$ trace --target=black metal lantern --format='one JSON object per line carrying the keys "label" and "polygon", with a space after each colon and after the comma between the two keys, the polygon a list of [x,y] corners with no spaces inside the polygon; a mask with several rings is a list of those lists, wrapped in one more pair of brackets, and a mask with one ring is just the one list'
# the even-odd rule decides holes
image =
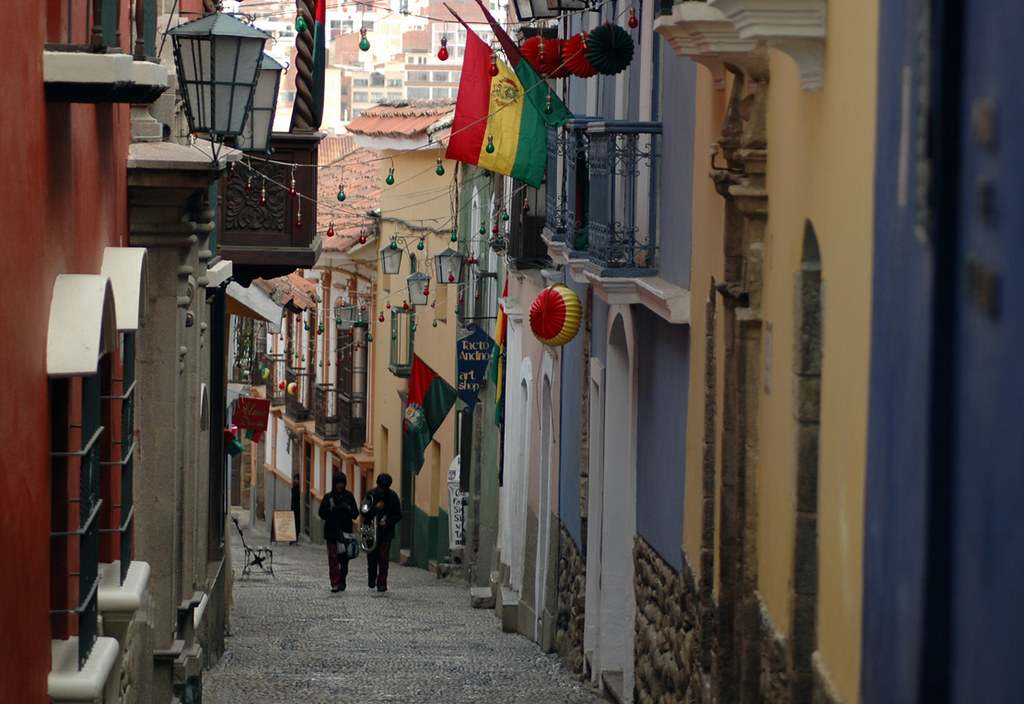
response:
{"label": "black metal lantern", "polygon": [[558,16],[559,14],[557,7],[553,8],[549,6],[548,0],[513,0],[514,8],[520,22],[527,22],[533,20],[550,19]]}
{"label": "black metal lantern", "polygon": [[212,141],[220,141],[227,136],[239,137],[250,110],[265,43],[269,35],[228,14],[214,13],[174,28],[168,32],[172,36],[178,80],[183,94],[190,133],[208,135]]}
{"label": "black metal lantern", "polygon": [[237,141],[237,146],[242,150],[268,152],[276,108],[280,78],[284,67],[264,52],[255,90],[253,94],[251,110],[244,124],[242,132]]}
{"label": "black metal lantern", "polygon": [[392,242],[380,250],[380,255],[382,272],[387,275],[391,275],[398,274],[401,268],[402,250],[398,247],[396,243]]}
{"label": "black metal lantern", "polygon": [[430,276],[419,271],[415,271],[406,278],[411,305],[426,305],[428,302],[428,292],[430,280]]}
{"label": "black metal lantern", "polygon": [[450,248],[448,248],[443,251],[435,255],[435,264],[439,283],[444,284],[458,284],[462,282],[462,275],[464,267],[465,255]]}

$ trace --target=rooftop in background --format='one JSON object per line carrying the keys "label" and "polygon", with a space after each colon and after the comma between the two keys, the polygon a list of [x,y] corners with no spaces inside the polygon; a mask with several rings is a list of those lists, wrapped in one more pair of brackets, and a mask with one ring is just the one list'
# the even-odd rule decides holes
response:
{"label": "rooftop in background", "polygon": [[259,278],[253,280],[253,284],[269,294],[274,301],[296,310],[307,310],[316,308],[316,285],[296,272],[268,280]]}
{"label": "rooftop in background", "polygon": [[[380,153],[375,149],[364,147],[355,147],[351,136],[346,135],[338,137],[326,137],[321,144],[320,160],[321,168],[318,189],[318,231],[324,234],[333,222],[335,237],[322,237],[322,251],[345,251],[357,243],[361,232],[370,240],[375,236],[380,206],[381,174]],[[346,200],[340,202],[336,196],[343,186]],[[327,153],[323,148],[324,143],[329,143]],[[337,155],[328,161],[327,154]]]}
{"label": "rooftop in background", "polygon": [[406,100],[380,104],[365,110],[348,125],[348,131],[357,137],[362,137],[409,139],[426,136],[431,132],[430,127],[455,111],[455,98],[433,100]]}

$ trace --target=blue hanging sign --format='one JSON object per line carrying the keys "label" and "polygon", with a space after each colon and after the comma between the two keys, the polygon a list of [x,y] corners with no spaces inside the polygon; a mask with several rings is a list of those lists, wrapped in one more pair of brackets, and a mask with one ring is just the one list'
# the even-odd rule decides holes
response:
{"label": "blue hanging sign", "polygon": [[485,332],[473,323],[468,323],[467,328],[471,333],[458,341],[457,354],[457,371],[458,375],[457,388],[458,396],[467,405],[467,411],[471,413],[477,401],[478,395],[491,359],[494,342]]}

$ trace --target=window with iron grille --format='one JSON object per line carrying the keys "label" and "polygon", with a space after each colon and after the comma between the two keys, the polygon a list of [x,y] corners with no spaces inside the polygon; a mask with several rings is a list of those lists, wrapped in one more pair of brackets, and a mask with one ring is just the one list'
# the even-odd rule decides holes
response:
{"label": "window with iron grille", "polygon": [[99,536],[99,515],[102,504],[100,496],[100,452],[104,428],[101,424],[101,374],[50,380],[51,431],[51,501],[50,592],[52,637],[58,639],[78,638],[78,669],[86,663],[96,641],[98,632]]}
{"label": "window with iron grille", "polygon": [[410,377],[412,365],[414,338],[414,310],[392,309],[391,314],[391,340],[389,370],[398,377]]}
{"label": "window with iron grille", "polygon": [[136,442],[134,432],[135,408],[135,350],[136,336],[134,332],[127,332],[122,335],[120,378],[114,378],[108,395],[102,396],[105,419],[110,430],[110,443],[104,443],[104,448],[110,448],[101,464],[103,468],[101,487],[104,503],[110,506],[104,526],[100,528],[101,536],[114,536],[113,544],[104,542],[101,558],[105,561],[119,560],[120,573],[119,580],[123,585],[132,559],[133,520],[134,516],[133,493],[133,471]]}
{"label": "window with iron grille", "polygon": [[339,345],[337,363],[337,379],[339,430],[340,441],[347,450],[356,450],[365,443],[366,425],[367,368],[368,350],[368,323],[362,322],[351,326],[349,333],[343,334],[348,341]]}

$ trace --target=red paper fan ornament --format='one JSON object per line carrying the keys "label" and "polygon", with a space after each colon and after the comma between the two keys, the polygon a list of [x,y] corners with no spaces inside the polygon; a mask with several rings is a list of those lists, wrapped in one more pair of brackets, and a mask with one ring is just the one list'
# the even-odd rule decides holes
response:
{"label": "red paper fan ornament", "polygon": [[551,77],[564,77],[570,74],[563,62],[562,53],[563,41],[556,38],[543,39],[537,35],[526,40],[521,47],[521,53],[537,73]]}
{"label": "red paper fan ornament", "polygon": [[565,65],[573,75],[584,78],[588,78],[596,74],[596,69],[592,66],[587,58],[589,47],[585,33],[579,33],[565,41],[563,49],[563,57]]}

